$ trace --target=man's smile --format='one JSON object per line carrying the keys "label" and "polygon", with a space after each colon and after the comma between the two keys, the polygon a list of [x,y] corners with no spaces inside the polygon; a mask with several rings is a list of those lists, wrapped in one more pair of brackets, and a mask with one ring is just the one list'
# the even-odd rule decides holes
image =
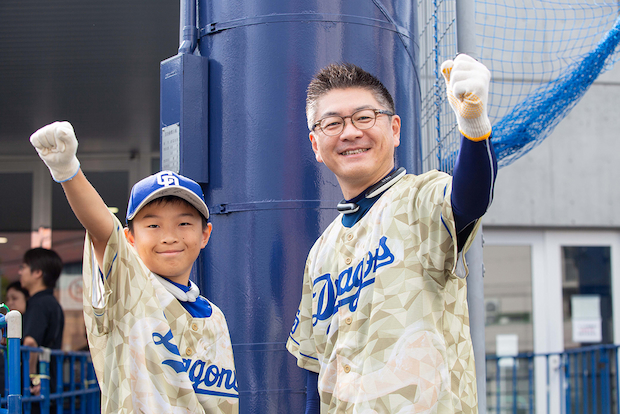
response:
{"label": "man's smile", "polygon": [[360,154],[369,150],[368,148],[360,148],[362,149],[348,150],[341,152],[341,155],[351,155]]}

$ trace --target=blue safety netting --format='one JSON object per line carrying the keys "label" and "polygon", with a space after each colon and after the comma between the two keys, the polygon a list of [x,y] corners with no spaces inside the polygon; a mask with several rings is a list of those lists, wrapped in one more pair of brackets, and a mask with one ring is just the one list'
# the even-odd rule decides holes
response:
{"label": "blue safety netting", "polygon": [[[500,167],[507,166],[541,143],[580,100],[599,75],[612,67],[618,59],[618,46],[620,39],[619,3],[612,1],[571,0],[475,0],[475,8],[477,57],[490,69],[492,76],[489,98],[489,116],[494,127],[493,138]],[[422,105],[421,115],[423,168],[451,171],[459,145],[459,136],[454,116],[445,99],[445,90],[439,69],[441,62],[454,57],[457,50],[455,0],[421,0],[418,5],[419,16]]]}

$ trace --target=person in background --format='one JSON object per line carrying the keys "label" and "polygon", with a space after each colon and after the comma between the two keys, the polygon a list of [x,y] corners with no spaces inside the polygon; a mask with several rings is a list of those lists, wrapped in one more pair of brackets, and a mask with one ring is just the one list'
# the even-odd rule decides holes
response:
{"label": "person in background", "polygon": [[[20,281],[14,281],[7,286],[5,294],[5,305],[11,310],[18,310],[22,315],[25,313],[27,301],[29,297],[29,292],[22,287]],[[0,355],[0,389],[6,394],[5,390],[4,371],[4,357]],[[2,337],[0,340],[0,345],[6,346],[6,338]]]}
{"label": "person in background", "polygon": [[[43,347],[61,350],[64,326],[64,312],[54,295],[54,289],[62,271],[63,265],[61,258],[55,251],[43,248],[33,248],[25,252],[19,271],[21,286],[28,291],[30,297],[27,302],[26,311],[23,317],[23,345],[31,347]],[[30,364],[31,392],[36,395],[40,392],[40,380],[37,374],[37,367],[38,353],[31,353]],[[53,363],[50,369],[53,377],[55,367]],[[35,404],[32,408],[36,410],[39,406]],[[53,381],[50,389],[55,390]]]}
{"label": "person in background", "polygon": [[20,281],[16,281],[11,283],[7,286],[5,298],[5,303],[10,310],[17,310],[23,315],[25,314],[27,301],[30,295],[28,291],[22,287]]}
{"label": "person in background", "polygon": [[19,271],[21,286],[30,294],[23,320],[24,328],[23,334],[25,346],[40,347],[47,347],[53,349],[61,349],[64,324],[64,313],[53,293],[63,267],[62,260],[56,252],[43,248],[35,248],[27,251],[24,255]]}

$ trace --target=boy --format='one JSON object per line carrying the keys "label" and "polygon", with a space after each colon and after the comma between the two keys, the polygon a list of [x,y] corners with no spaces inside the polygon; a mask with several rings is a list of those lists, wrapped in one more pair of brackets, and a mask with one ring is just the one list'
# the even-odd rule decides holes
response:
{"label": "boy", "polygon": [[102,393],[102,413],[238,413],[238,394],[231,342],[224,315],[217,307],[199,295],[198,287],[188,279],[192,266],[209,239],[213,225],[207,222],[209,215],[200,186],[192,180],[166,170],[143,179],[132,188],[127,213],[127,226],[125,230],[83,174],[77,156],[77,140],[72,126],[67,122],[56,122],[40,129],[31,136],[30,141],[48,167],[54,180],[61,183],[73,211],[87,231],[84,253],[84,314],[93,361]]}

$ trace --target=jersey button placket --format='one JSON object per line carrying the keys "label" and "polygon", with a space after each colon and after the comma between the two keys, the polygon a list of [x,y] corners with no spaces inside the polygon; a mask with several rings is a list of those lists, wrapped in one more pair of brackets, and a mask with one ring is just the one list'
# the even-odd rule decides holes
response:
{"label": "jersey button placket", "polygon": [[185,352],[185,353],[187,356],[191,356],[193,352],[191,348],[188,347]]}
{"label": "jersey button placket", "polygon": [[[351,334],[350,330],[352,322],[352,318],[349,303],[338,308],[339,317],[341,322],[339,328],[342,332],[342,336],[338,338],[338,342],[347,343],[347,337]],[[351,233],[344,234],[342,238],[343,248],[342,252],[344,257],[344,264],[348,267],[353,266],[353,258],[356,254],[355,249],[355,237],[352,231]],[[349,351],[347,347],[339,346],[337,351],[338,359],[344,359],[340,361],[342,371],[346,374],[350,373],[351,368],[346,362],[350,361]],[[348,296],[354,292],[348,290],[343,296]]]}

